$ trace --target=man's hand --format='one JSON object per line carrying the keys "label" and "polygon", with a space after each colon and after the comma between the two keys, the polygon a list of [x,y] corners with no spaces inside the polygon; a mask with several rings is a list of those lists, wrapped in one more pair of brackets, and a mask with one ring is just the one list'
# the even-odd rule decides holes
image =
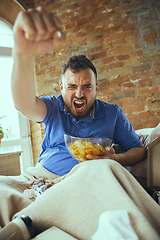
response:
{"label": "man's hand", "polygon": [[110,147],[106,147],[105,150],[106,150],[104,154],[100,156],[99,155],[97,156],[89,154],[87,155],[87,159],[82,159],[78,161],[81,162],[82,162],[90,160],[103,159],[109,159],[116,160],[116,156],[114,148]]}
{"label": "man's hand", "polygon": [[114,160],[118,162],[123,166],[130,166],[135,164],[139,162],[145,158],[146,156],[146,150],[143,144],[139,147],[136,147],[132,148],[125,152],[124,153],[116,154],[114,148],[110,147],[106,147],[106,152],[101,156],[87,155],[87,160],[86,159],[82,159],[78,161],[80,162],[82,162],[89,160],[102,159],[110,159]]}
{"label": "man's hand", "polygon": [[17,53],[31,55],[44,54],[60,46],[65,41],[66,37],[65,33],[63,32],[63,28],[62,24],[56,16],[51,12],[47,12],[44,8],[40,7],[39,7],[35,9],[29,9],[28,11],[19,13],[14,25],[13,31],[15,46],[14,44],[14,49]]}

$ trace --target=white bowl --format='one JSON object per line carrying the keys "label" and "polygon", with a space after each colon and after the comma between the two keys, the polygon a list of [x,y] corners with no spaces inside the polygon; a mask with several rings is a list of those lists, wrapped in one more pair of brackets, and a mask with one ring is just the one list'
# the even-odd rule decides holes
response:
{"label": "white bowl", "polygon": [[79,160],[82,158],[87,159],[86,155],[90,154],[97,155],[103,155],[104,150],[105,152],[104,148],[107,147],[111,146],[112,140],[108,138],[85,138],[75,137],[65,134],[64,133],[64,138],[66,146],[69,152],[74,159]]}

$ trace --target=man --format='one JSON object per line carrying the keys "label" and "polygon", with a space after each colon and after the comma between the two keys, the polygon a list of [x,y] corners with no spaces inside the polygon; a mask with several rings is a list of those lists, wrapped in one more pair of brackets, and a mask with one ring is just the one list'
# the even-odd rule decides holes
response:
{"label": "man", "polygon": [[[97,76],[96,70],[92,63],[84,56],[74,57],[70,59],[68,63],[64,66],[62,74],[62,81],[60,85],[62,96],[57,99],[53,98],[40,98],[36,97],[34,78],[34,61],[37,53],[43,53],[50,50],[64,41],[65,37],[62,31],[62,27],[57,18],[50,13],[45,12],[41,7],[36,10],[30,10],[24,13],[20,13],[14,27],[14,33],[15,45],[13,53],[14,59],[14,63],[12,79],[12,86],[13,96],[16,108],[29,118],[35,121],[46,123],[45,139],[42,145],[43,150],[40,156],[39,162],[48,170],[58,175],[63,175],[70,171],[77,162],[70,157],[64,145],[64,133],[75,136],[84,137],[108,137],[114,142],[119,143],[126,152],[122,154],[115,154],[113,149],[108,150],[102,158],[109,158],[115,160],[123,165],[131,165],[143,159],[145,152],[145,148],[132,129],[131,125],[118,107],[110,104],[106,104],[96,100],[96,94],[98,89]],[[101,158],[99,157],[89,156],[89,159]],[[89,115],[92,111],[92,116]]]}
{"label": "man", "polygon": [[[131,125],[119,107],[113,104],[109,104],[96,99],[96,94],[98,89],[97,76],[96,70],[93,64],[83,55],[72,57],[64,66],[62,72],[62,79],[60,86],[62,95],[57,98],[53,97],[47,97],[37,98],[36,93],[34,79],[34,63],[36,55],[45,53],[61,45],[66,39],[62,26],[59,20],[51,13],[46,12],[43,8],[38,8],[19,13],[13,29],[15,45],[13,51],[14,62],[12,78],[12,90],[15,107],[27,117],[35,121],[45,123],[45,136],[42,145],[42,151],[37,166],[28,170],[28,175],[13,178],[1,177],[1,185],[6,192],[5,183],[10,190],[11,186],[17,190],[14,193],[16,197],[12,196],[9,207],[6,210],[6,202],[10,195],[1,203],[1,226],[6,225],[15,214],[28,214],[32,219],[37,233],[51,226],[55,225],[77,237],[83,239],[90,239],[91,235],[95,232],[98,225],[98,218],[102,212],[114,209],[126,209],[131,216],[130,220],[132,225],[139,236],[143,235],[144,229],[149,231],[148,240],[154,234],[156,240],[159,223],[154,213],[158,211],[156,205],[127,171],[122,166],[131,165],[142,160],[145,154],[145,150],[143,145],[139,138],[132,129]],[[80,164],[70,156],[65,146],[64,139],[64,132],[73,136],[88,137],[109,137],[114,143],[119,143],[125,152],[117,155],[112,147],[107,149],[103,156],[99,156],[87,155],[89,162],[82,159]],[[23,193],[26,183],[33,180],[33,176],[47,178],[59,183],[50,188],[40,197],[33,202],[25,197]],[[137,199],[137,192],[141,198],[144,194],[146,200],[145,204]],[[156,230],[152,230],[152,225],[148,219],[150,216]],[[147,223],[143,229],[140,223],[144,219]],[[132,187],[138,191],[132,194]],[[148,206],[152,204],[152,214]],[[115,199],[118,192],[118,201]]]}

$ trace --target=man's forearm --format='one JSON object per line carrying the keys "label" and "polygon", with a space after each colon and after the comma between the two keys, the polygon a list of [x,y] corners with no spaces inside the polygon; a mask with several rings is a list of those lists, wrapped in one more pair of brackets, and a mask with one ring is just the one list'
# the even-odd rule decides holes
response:
{"label": "man's forearm", "polygon": [[12,93],[15,106],[19,111],[26,113],[28,112],[35,101],[36,95],[35,85],[34,76],[34,62],[35,58],[33,56],[20,54],[16,53],[13,49],[13,57],[14,61],[13,68],[11,83],[12,89]]}
{"label": "man's forearm", "polygon": [[115,160],[121,164],[121,165],[125,166],[129,166],[135,164],[139,162],[145,158],[146,152],[145,147],[142,145],[139,147],[132,148],[126,152],[120,154],[116,154],[115,156]]}

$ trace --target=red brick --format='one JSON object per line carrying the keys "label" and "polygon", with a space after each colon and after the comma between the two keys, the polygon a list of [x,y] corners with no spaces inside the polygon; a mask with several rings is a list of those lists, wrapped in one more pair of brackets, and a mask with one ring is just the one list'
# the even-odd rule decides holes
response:
{"label": "red brick", "polygon": [[137,49],[141,48],[140,44],[138,43],[136,44],[135,45],[135,49]]}
{"label": "red brick", "polygon": [[138,91],[139,95],[146,94],[155,93],[159,91],[159,87],[149,87],[151,88],[146,88],[138,89]]}
{"label": "red brick", "polygon": [[140,88],[141,87],[152,86],[152,80],[150,77],[149,79],[145,79],[141,80],[138,81],[138,87]]}
{"label": "red brick", "polygon": [[129,82],[128,83],[124,83],[123,86],[125,88],[135,88],[136,86],[136,84]]}
{"label": "red brick", "polygon": [[160,74],[160,70],[154,70],[153,72],[153,76],[159,76]]}
{"label": "red brick", "polygon": [[141,0],[139,1],[138,1],[131,3],[126,2],[128,3],[124,5],[123,4],[122,11],[124,11],[129,12],[133,7],[142,5],[143,3]]}
{"label": "red brick", "polygon": [[102,64],[108,64],[116,59],[114,59],[114,56],[113,56],[111,57],[106,58],[108,57],[106,57],[101,59]]}
{"label": "red brick", "polygon": [[157,111],[156,114],[159,118],[160,116],[160,111]]}
{"label": "red brick", "polygon": [[123,108],[123,110],[125,114],[128,113],[135,113],[140,112],[145,110],[145,105],[141,104],[141,105],[132,106],[126,107]]}
{"label": "red brick", "polygon": [[90,17],[86,18],[83,18],[77,21],[77,26],[79,26],[77,27],[82,26],[91,22],[92,20],[92,18]]}
{"label": "red brick", "polygon": [[43,62],[41,63],[40,64],[40,69],[48,67],[49,62],[48,64],[48,62]]}
{"label": "red brick", "polygon": [[116,95],[114,94],[121,91],[121,87],[117,85],[114,86],[109,87],[111,86],[109,86],[105,89],[103,89],[103,94],[105,95],[106,94],[110,94],[110,98],[112,93],[113,94]]}
{"label": "red brick", "polygon": [[112,35],[108,37],[104,38],[104,42],[106,43],[112,41],[120,39],[125,39],[131,36],[130,32],[123,32],[125,33],[120,33],[113,35]]}
{"label": "red brick", "polygon": [[140,79],[149,78],[151,75],[150,71],[145,71],[145,72],[133,74],[134,75],[130,75],[130,78],[132,81]]}
{"label": "red brick", "polygon": [[136,130],[146,128],[151,128],[156,127],[159,123],[159,119],[157,120],[153,120],[147,121],[139,122],[135,124],[135,128]]}
{"label": "red brick", "polygon": [[139,31],[137,30],[132,30],[132,36],[134,36],[134,37],[139,35]]}
{"label": "red brick", "polygon": [[135,37],[128,38],[126,39],[126,43],[129,45],[133,45],[139,41],[137,37],[138,36],[133,36]]}
{"label": "red brick", "polygon": [[74,3],[70,5],[70,9],[73,10],[77,10],[79,7],[79,3]]}
{"label": "red brick", "polygon": [[51,72],[50,77],[52,78],[56,78],[56,77],[60,78],[61,74],[61,72],[59,71],[54,71],[56,72]]}
{"label": "red brick", "polygon": [[149,111],[147,112],[143,112],[139,113],[139,119],[141,120],[145,120],[148,119],[146,120],[154,118],[154,112]]}
{"label": "red brick", "polygon": [[116,55],[127,54],[133,50],[133,47],[131,46],[125,46],[121,47],[115,48],[109,51],[108,54],[113,55],[113,56]]}
{"label": "red brick", "polygon": [[160,101],[155,101],[152,103],[148,103],[147,106],[148,109],[156,111],[154,110],[158,109],[156,110],[160,109]]}
{"label": "red brick", "polygon": [[135,73],[145,71],[150,69],[151,68],[151,64],[149,63],[147,64],[145,64],[138,66],[132,68],[132,72]]}
{"label": "red brick", "polygon": [[102,51],[102,45],[98,46],[97,46],[93,48],[89,49],[86,51],[87,55],[92,55],[98,52]]}
{"label": "red brick", "polygon": [[127,42],[126,43],[126,39],[120,39],[113,42],[110,42],[110,43],[113,47],[114,48],[123,47],[121,46],[126,46]]}
{"label": "red brick", "polygon": [[116,56],[116,59],[120,60],[124,60],[129,59],[129,54],[124,54],[126,55],[122,55]]}
{"label": "red brick", "polygon": [[117,8],[118,8],[119,4],[118,1],[109,3],[105,6],[107,8],[105,9],[111,10]]}
{"label": "red brick", "polygon": [[122,103],[121,99],[116,99],[111,101],[109,100],[107,101],[115,104],[121,107],[122,108],[123,107],[123,103]]}
{"label": "red brick", "polygon": [[122,26],[123,31],[134,30],[135,30],[136,26],[136,24],[134,23],[133,23],[126,25],[123,27]]}
{"label": "red brick", "polygon": [[76,22],[71,22],[73,23],[69,23],[65,25],[65,29],[68,30],[72,29],[72,28],[76,27]]}
{"label": "red brick", "polygon": [[130,114],[132,115],[127,115],[128,120],[132,123],[133,122],[137,121],[138,119],[138,118],[137,114]]}
{"label": "red brick", "polygon": [[74,13],[70,11],[70,12],[65,13],[62,15],[63,19],[65,19],[72,16],[73,14]]}
{"label": "red brick", "polygon": [[158,61],[154,63],[154,67],[160,69],[160,61]]}
{"label": "red brick", "polygon": [[86,43],[86,39],[82,38],[78,38],[80,39],[76,39],[74,42],[75,45],[83,45],[81,44],[85,45]]}
{"label": "red brick", "polygon": [[128,78],[128,76],[121,76],[123,77],[119,77],[112,79],[111,84],[112,85],[122,85],[120,84],[125,83],[129,81]]}
{"label": "red brick", "polygon": [[87,7],[89,5],[93,4],[93,0],[85,0],[81,3],[81,7]]}
{"label": "red brick", "polygon": [[143,54],[143,50],[137,50],[130,52],[130,54],[131,57],[136,57],[144,55]]}
{"label": "red brick", "polygon": [[115,69],[120,68],[124,66],[124,63],[122,62],[116,62],[118,63],[113,63],[107,66],[106,68],[109,69]]}
{"label": "red brick", "polygon": [[101,52],[96,54],[95,54],[90,57],[91,60],[93,60],[106,57],[106,52]]}
{"label": "red brick", "polygon": [[[107,28],[110,29],[117,29],[127,24],[128,23],[128,19],[114,19],[112,17],[112,22],[107,24]],[[120,13],[120,18],[121,18],[121,14]]]}
{"label": "red brick", "polygon": [[139,100],[142,102],[149,103],[153,103],[151,102],[155,101],[155,99],[153,95],[151,94],[149,95],[145,96],[147,95],[141,95],[139,96]]}
{"label": "red brick", "polygon": [[[110,95],[110,99],[113,100],[121,99],[130,97],[134,97],[135,95],[135,89],[122,89],[122,87],[120,91],[116,93],[114,92]],[[116,87],[116,86],[117,85],[113,86]]]}
{"label": "red brick", "polygon": [[123,100],[124,107],[125,106],[128,107],[126,106],[131,106],[138,105],[138,101],[133,97],[129,97],[131,98],[127,98]]}
{"label": "red brick", "polygon": [[156,38],[156,33],[154,32],[152,33],[143,35],[143,39],[146,40],[150,40]]}

